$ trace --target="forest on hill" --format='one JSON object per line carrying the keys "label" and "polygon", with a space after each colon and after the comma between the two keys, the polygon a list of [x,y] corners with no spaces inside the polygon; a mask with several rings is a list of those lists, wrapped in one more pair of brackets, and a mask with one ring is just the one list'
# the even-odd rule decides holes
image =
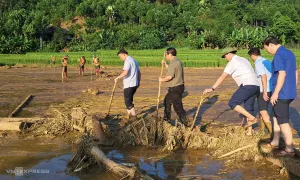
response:
{"label": "forest on hill", "polygon": [[15,54],[40,51],[50,52],[55,51],[95,51],[99,49],[117,49],[121,48],[136,49],[156,49],[168,46],[183,47],[188,47],[192,49],[215,49],[230,46],[245,48],[256,46],[260,47],[263,40],[269,35],[274,35],[280,38],[284,44],[294,47],[300,47],[300,0],[294,0],[63,0],[0,0],[0,53],[11,53]]}

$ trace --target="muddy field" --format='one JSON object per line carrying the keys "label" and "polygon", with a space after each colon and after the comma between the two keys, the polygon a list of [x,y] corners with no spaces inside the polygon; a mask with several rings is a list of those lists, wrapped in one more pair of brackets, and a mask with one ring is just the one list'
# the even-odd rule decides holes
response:
{"label": "muddy field", "polygon": [[[33,68],[28,67],[22,68],[0,69],[0,117],[6,117],[30,94],[34,96],[30,103],[16,116],[21,117],[49,117],[53,116],[51,108],[59,108],[62,113],[76,106],[80,106],[84,108],[88,114],[98,114],[107,112],[107,107],[110,97],[112,88],[114,83],[113,79],[121,72],[121,68],[113,67],[107,67],[102,69],[104,72],[101,78],[96,79],[95,75],[91,74],[90,69],[87,69],[83,77],[79,77],[76,68],[69,68],[69,78],[66,82],[61,82],[61,68]],[[39,157],[44,157],[51,158],[73,151],[70,144],[56,140],[50,140],[46,142],[42,140],[34,140],[37,148],[34,150],[26,147],[26,141],[15,139],[13,134],[6,137],[1,137],[0,154],[0,173],[5,175],[5,169],[21,166],[27,163],[33,165],[39,162]],[[241,120],[237,113],[230,110],[227,104],[229,98],[237,87],[235,83],[231,78],[227,78],[227,80],[215,91],[210,96],[201,107],[197,120],[196,125],[214,120],[226,124],[240,124]],[[185,79],[186,89],[183,101],[185,110],[188,112],[188,116],[192,118],[196,110],[197,104],[204,89],[212,86],[217,77],[222,73],[222,69],[207,69],[185,68]],[[208,166],[207,169],[218,169],[216,173],[206,172],[213,174],[212,178],[246,179],[250,178],[261,179],[284,179],[286,178],[278,174],[278,168],[268,163],[250,164],[245,162],[233,167],[226,167],[226,172],[234,173],[230,176],[222,176],[222,171],[225,171],[223,165],[213,165],[210,168],[208,163],[202,166]],[[158,88],[158,77],[160,73],[160,68],[145,67],[141,68],[142,76],[141,85],[135,96],[135,106],[139,116],[145,116],[155,111]],[[126,113],[122,91],[122,83],[121,80],[118,84],[112,105],[111,114],[116,115],[121,115]],[[296,130],[300,129],[300,117],[299,113],[300,105],[300,100],[296,100],[292,103],[290,111],[291,117],[291,122]],[[192,156],[197,156],[201,157],[199,162],[205,159],[205,152],[186,152],[186,158],[182,157],[186,163],[193,160]],[[186,166],[174,170],[178,171],[185,171],[190,173],[195,171],[197,162],[193,162],[192,171]],[[163,103],[163,98],[167,91],[165,84],[163,84],[161,100]],[[139,159],[143,156],[138,154],[139,150],[131,151],[136,155],[135,159]],[[87,92],[87,88],[93,91],[99,91],[98,95]],[[271,169],[275,170],[276,174],[270,176],[268,173]],[[159,112],[162,117],[163,111],[163,104],[161,103]],[[150,150],[151,157],[155,158],[156,155]],[[99,177],[99,174],[93,172],[94,177]],[[126,151],[122,154],[128,154],[130,158],[130,153]],[[176,118],[174,111],[172,119]],[[213,160],[206,159],[214,164]],[[29,139],[27,144],[34,139]],[[184,175],[177,173],[179,177]],[[166,178],[163,174],[161,178]],[[171,174],[164,171],[165,174]]]}

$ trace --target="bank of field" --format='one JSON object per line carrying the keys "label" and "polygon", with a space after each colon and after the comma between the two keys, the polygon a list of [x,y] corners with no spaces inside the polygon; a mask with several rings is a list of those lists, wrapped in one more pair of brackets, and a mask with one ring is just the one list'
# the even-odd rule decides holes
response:
{"label": "bank of field", "polygon": [[[120,66],[123,64],[116,54],[118,50],[100,50],[95,53],[91,52],[79,52],[57,53],[38,53],[16,54],[0,54],[0,65],[8,65],[10,66],[20,64],[27,64],[48,65],[50,64],[52,56],[56,56],[56,65],[61,65],[61,57],[66,53],[69,57],[69,64],[74,66],[79,64],[79,59],[81,56],[85,56],[87,60],[87,65],[91,65],[93,54],[97,55],[100,59],[102,65],[107,66]],[[178,49],[178,56],[183,62],[186,67],[222,67],[226,65],[227,61],[221,58],[221,50],[198,50],[182,49]],[[163,58],[163,53],[166,49],[161,49],[157,50],[129,50],[129,54],[138,60],[140,66],[160,66],[160,63]],[[296,54],[298,67],[300,64],[300,50],[293,49],[292,51]],[[248,54],[247,55],[248,50],[239,50],[238,55],[245,57],[249,59]],[[267,58],[272,59],[272,57],[264,50],[262,50],[262,55]]]}

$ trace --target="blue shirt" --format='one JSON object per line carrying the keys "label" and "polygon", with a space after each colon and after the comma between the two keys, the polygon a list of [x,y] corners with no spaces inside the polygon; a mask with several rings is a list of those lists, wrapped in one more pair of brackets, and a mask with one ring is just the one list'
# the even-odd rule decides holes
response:
{"label": "blue shirt", "polygon": [[266,75],[267,79],[267,87],[266,91],[269,92],[273,91],[272,84],[272,63],[268,60],[260,56],[255,62],[255,72],[257,76],[259,82],[260,88],[260,92],[263,92],[263,89],[261,75]]}
{"label": "blue shirt", "polygon": [[273,80],[273,87],[275,88],[276,86],[279,73],[279,71],[285,71],[286,75],[284,83],[279,93],[279,99],[294,99],[297,97],[296,80],[296,72],[297,68],[296,63],[296,58],[294,54],[289,50],[282,46],[280,46],[276,52],[272,63],[273,69],[273,74],[272,72]]}
{"label": "blue shirt", "polygon": [[130,56],[128,56],[125,61],[124,64],[123,70],[127,70],[128,72],[128,73],[123,79],[124,90],[126,88],[139,86],[138,82],[139,82],[138,76],[139,68],[137,61],[132,57]]}

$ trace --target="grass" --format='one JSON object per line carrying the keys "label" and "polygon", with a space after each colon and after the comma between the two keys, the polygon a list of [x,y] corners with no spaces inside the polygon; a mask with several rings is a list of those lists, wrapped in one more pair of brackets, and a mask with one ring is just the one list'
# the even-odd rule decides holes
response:
{"label": "grass", "polygon": [[[79,59],[81,56],[85,56],[87,60],[87,65],[91,65],[92,59],[94,53],[90,52],[80,52],[58,53],[42,53],[36,52],[38,53],[16,54],[0,54],[0,65],[32,64],[45,65],[50,64],[51,56],[57,56],[56,64],[60,64],[61,60],[60,60],[63,55],[66,54],[69,56],[69,65],[79,65]],[[178,56],[183,62],[185,67],[223,67],[226,65],[227,61],[221,58],[221,50],[193,50],[182,48],[178,48]],[[160,49],[158,50],[129,50],[129,55],[133,56],[138,61],[140,66],[161,66],[160,62],[163,58],[163,53],[166,49]],[[95,54],[99,57],[102,65],[107,66],[122,66],[123,62],[116,56],[117,50],[98,50]],[[298,67],[300,64],[300,50],[293,49],[292,51],[296,54]],[[246,50],[239,50],[238,53],[239,56],[245,57],[250,60]],[[269,59],[273,58],[264,50],[262,50],[262,56],[263,56]]]}

